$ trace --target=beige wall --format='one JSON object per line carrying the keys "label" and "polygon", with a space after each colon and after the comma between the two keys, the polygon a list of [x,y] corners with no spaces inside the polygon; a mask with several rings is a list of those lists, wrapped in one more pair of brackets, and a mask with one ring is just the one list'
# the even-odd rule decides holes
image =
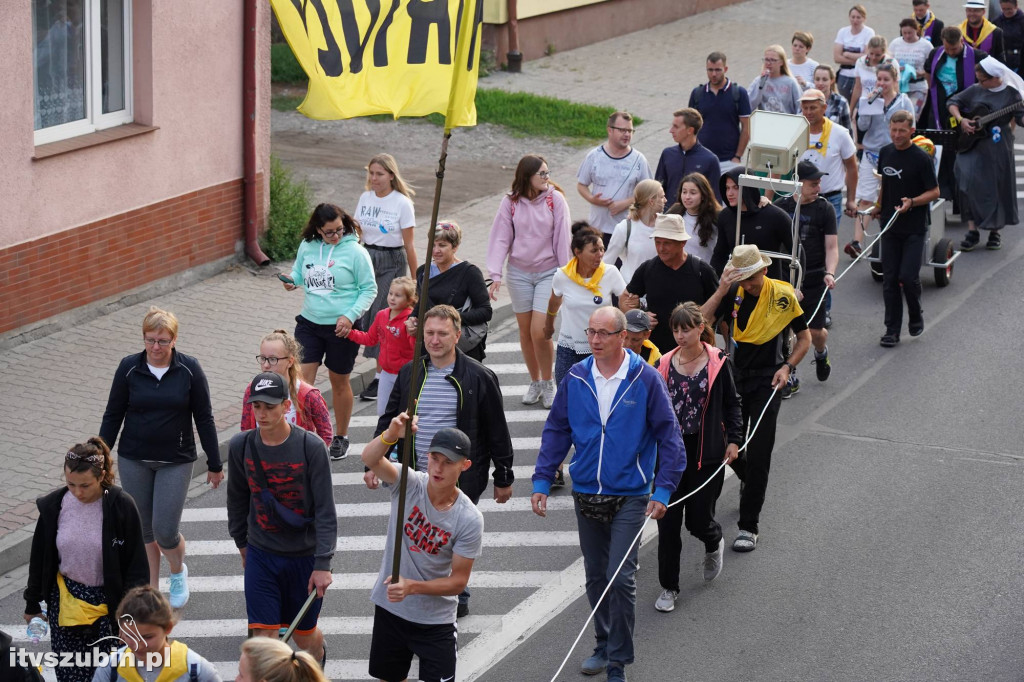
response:
{"label": "beige wall", "polygon": [[[172,2],[133,2],[134,102],[136,122],[160,127],[158,131],[33,161],[33,88],[30,2],[6,2],[0,29],[0,63],[5,64],[4,104],[0,109],[0,192],[0,248],[123,213],[242,176],[242,62],[243,8],[240,1],[176,0]],[[258,3],[258,167],[265,184],[269,176],[270,127],[269,92],[269,2]]]}

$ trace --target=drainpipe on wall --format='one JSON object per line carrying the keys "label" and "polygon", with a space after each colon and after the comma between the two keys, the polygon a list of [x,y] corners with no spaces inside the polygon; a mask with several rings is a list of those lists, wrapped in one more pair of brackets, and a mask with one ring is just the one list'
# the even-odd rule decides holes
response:
{"label": "drainpipe on wall", "polygon": [[256,101],[257,61],[256,57],[258,0],[244,0],[243,77],[243,132],[244,218],[245,252],[254,262],[261,266],[269,264],[270,260],[262,251],[258,242],[258,232],[256,128]]}
{"label": "drainpipe on wall", "polygon": [[522,62],[523,56],[519,49],[518,27],[517,14],[517,0],[507,0],[508,24],[508,31],[509,51],[506,56],[508,72],[513,73],[520,73],[522,69]]}

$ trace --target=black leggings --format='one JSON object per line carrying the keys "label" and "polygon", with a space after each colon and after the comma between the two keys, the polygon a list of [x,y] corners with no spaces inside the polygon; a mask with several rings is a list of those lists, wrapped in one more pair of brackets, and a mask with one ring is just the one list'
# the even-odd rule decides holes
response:
{"label": "black leggings", "polygon": [[[721,469],[710,483],[682,503],[669,507],[664,517],[658,520],[659,536],[658,552],[659,580],[664,589],[679,591],[680,554],[682,549],[681,529],[684,523],[688,532],[704,543],[706,552],[715,552],[722,537],[721,525],[714,518],[716,503],[721,492],[724,480],[724,469]],[[676,490],[670,500],[671,504],[703,484],[720,466],[724,453],[705,453],[702,459],[699,452],[699,434],[683,434],[683,440],[687,454],[687,466]]]}

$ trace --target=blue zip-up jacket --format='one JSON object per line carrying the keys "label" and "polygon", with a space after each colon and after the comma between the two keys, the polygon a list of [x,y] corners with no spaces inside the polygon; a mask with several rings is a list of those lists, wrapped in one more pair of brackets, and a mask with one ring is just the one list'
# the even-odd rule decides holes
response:
{"label": "blue zip-up jacket", "polygon": [[[575,492],[619,496],[640,496],[650,493],[653,478],[655,489],[651,499],[667,506],[686,466],[686,454],[676,417],[664,382],[658,372],[635,353],[626,349],[629,359],[627,378],[621,382],[613,399],[607,422],[602,424],[596,388],[592,375],[594,359],[590,357],[573,366],[559,386],[542,435],[542,442],[533,478],[534,492],[549,495],[557,467],[564,459],[571,445],[576,447],[569,469]],[[661,459],[656,478],[654,473],[655,463]]]}

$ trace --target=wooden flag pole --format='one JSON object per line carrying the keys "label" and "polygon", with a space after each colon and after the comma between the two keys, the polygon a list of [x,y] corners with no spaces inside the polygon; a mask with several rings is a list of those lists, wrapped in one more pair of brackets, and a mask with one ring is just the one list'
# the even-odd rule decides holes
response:
{"label": "wooden flag pole", "polygon": [[[414,389],[419,383],[420,372],[424,370],[422,359],[424,317],[429,307],[428,300],[428,291],[430,279],[430,267],[435,239],[436,224],[438,220],[440,199],[445,171],[448,144],[451,137],[451,129],[446,128],[443,139],[436,175],[436,181],[427,246],[420,292],[415,345],[406,410],[411,418],[415,413],[416,393]],[[405,437],[403,441],[396,521],[394,532],[394,548],[391,583],[398,583],[400,576],[402,537],[405,520],[405,507],[408,472],[413,456],[413,418],[407,421]]]}

